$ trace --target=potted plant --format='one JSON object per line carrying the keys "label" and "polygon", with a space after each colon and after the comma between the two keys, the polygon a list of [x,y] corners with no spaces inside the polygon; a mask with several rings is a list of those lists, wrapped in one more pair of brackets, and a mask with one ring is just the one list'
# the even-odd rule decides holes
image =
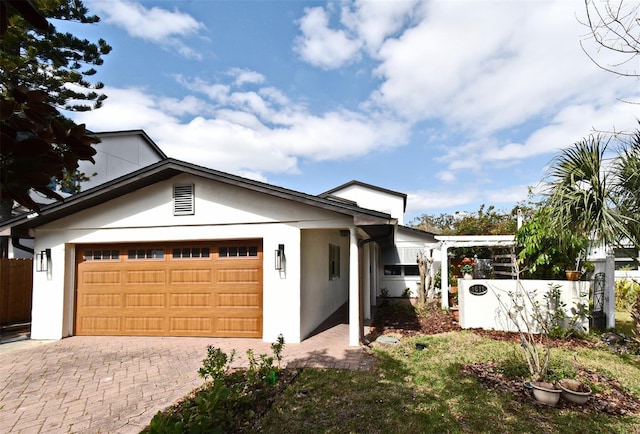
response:
{"label": "potted plant", "polygon": [[[498,294],[498,300],[502,311],[515,327],[519,335],[524,357],[530,374],[531,381],[525,382],[524,386],[531,389],[536,400],[548,405],[554,405],[559,401],[562,389],[547,381],[549,365],[551,358],[551,345],[550,334],[555,324],[555,318],[547,313],[554,311],[554,301],[552,297],[544,297],[544,303],[537,296],[537,290],[526,290],[519,278],[519,270],[516,263],[517,281],[515,291],[508,292],[508,300],[502,300]],[[554,289],[554,285],[550,284],[550,291]]]}
{"label": "potted plant", "polygon": [[554,384],[546,382],[539,381],[537,382],[531,382],[530,384],[532,388],[534,397],[540,402],[547,405],[554,406],[558,403],[562,393],[562,389],[558,388]]}
{"label": "potted plant", "polygon": [[576,265],[574,269],[572,270],[566,270],[566,274],[567,280],[573,281],[577,281],[580,280],[580,277],[582,273],[580,265],[581,263],[581,255],[578,255],[576,259]]}
{"label": "potted plant", "polygon": [[584,261],[582,265],[582,278],[585,280],[591,280],[592,277],[595,270],[595,266],[593,262],[588,261]]}
{"label": "potted plant", "polygon": [[458,302],[458,286],[457,288],[458,281],[458,277],[456,276],[451,276],[449,281],[450,285],[449,292],[449,306],[457,306]]}
{"label": "potted plant", "polygon": [[462,273],[464,279],[471,279],[473,278],[473,274],[474,268],[476,264],[474,259],[473,258],[465,257],[461,262],[459,265],[460,272]]}
{"label": "potted plant", "polygon": [[573,379],[563,379],[558,382],[558,384],[561,390],[561,394],[562,398],[572,403],[580,405],[584,404],[588,399],[592,392],[591,388],[587,385],[577,380]]}

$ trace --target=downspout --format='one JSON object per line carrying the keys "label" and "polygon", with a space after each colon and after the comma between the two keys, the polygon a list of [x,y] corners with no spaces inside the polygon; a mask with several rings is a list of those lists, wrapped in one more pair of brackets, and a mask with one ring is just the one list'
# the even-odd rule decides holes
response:
{"label": "downspout", "polygon": [[11,240],[12,246],[16,248],[27,252],[33,255],[35,253],[34,249],[24,245],[20,244],[20,238],[18,237],[13,237],[12,235]]}

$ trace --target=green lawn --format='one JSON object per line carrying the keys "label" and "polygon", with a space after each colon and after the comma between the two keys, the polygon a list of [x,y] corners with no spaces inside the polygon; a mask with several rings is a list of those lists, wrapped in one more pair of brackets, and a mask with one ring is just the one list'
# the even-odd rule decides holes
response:
{"label": "green lawn", "polygon": [[[479,385],[475,377],[461,375],[460,368],[464,363],[494,361],[505,366],[518,366],[519,351],[516,344],[500,342],[480,337],[468,331],[407,339],[396,346],[375,350],[379,368],[372,372],[353,372],[330,370],[304,370],[259,423],[257,431],[268,433],[290,432],[295,433],[317,432],[338,433],[434,433],[447,432],[456,433],[525,432],[548,433],[603,432],[640,433],[640,416],[612,416],[604,414],[583,414],[579,408],[562,409],[544,408],[515,400],[511,392],[487,390]],[[553,356],[558,360],[575,360],[581,367],[597,371],[621,382],[626,390],[640,398],[640,358],[616,355],[605,350],[583,349],[578,350],[558,349]],[[427,343],[427,349],[420,351],[415,349],[415,341]]]}
{"label": "green lawn", "polygon": [[[267,386],[263,381],[259,394],[254,394],[238,380],[230,380],[229,387],[237,391],[237,402],[224,397],[215,408],[201,399],[190,406],[205,409],[189,415],[191,419],[223,418],[205,422],[206,426],[224,426],[226,432],[303,433],[529,433],[640,433],[640,408],[632,415],[616,416],[565,405],[559,408],[536,405],[522,392],[521,383],[527,374],[518,344],[493,340],[468,331],[402,338],[398,345],[376,346],[373,351],[378,364],[373,371],[350,371],[326,369],[308,369],[287,372],[296,374],[286,387]],[[553,351],[552,366],[557,376],[572,376],[577,370],[594,372],[617,383],[621,389],[640,402],[640,356],[622,355],[594,345],[562,345]],[[487,388],[482,386],[475,376],[463,374],[461,368],[467,363],[490,362],[513,381],[508,384],[516,389]],[[170,421],[155,424],[156,429],[148,432],[214,432],[209,428],[204,431],[185,428],[183,417],[180,427]],[[610,383],[593,382],[594,392],[604,394],[614,391]],[[416,350],[416,342],[427,344],[425,350]],[[292,376],[280,375],[280,379]]]}
{"label": "green lawn", "polygon": [[615,326],[616,331],[623,333],[628,336],[632,335],[634,324],[633,320],[629,311],[622,311],[616,310],[615,313],[616,328]]}

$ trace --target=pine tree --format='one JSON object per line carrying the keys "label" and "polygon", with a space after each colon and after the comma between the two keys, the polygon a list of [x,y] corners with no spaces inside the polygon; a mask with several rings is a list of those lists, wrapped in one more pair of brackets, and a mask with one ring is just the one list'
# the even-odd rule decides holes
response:
{"label": "pine tree", "polygon": [[32,210],[38,210],[41,206],[33,200],[29,193],[36,191],[50,198],[62,200],[51,186],[52,177],[59,180],[76,172],[79,160],[92,161],[96,152],[92,145],[100,141],[87,132],[85,125],[78,125],[61,114],[59,110],[84,111],[100,107],[106,96],[97,92],[104,87],[101,82],[91,83],[90,78],[96,74],[95,67],[103,63],[102,57],[111,51],[111,47],[102,39],[95,43],[77,37],[70,33],[58,32],[51,21],[64,20],[87,24],[99,22],[99,17],[89,14],[81,0],[37,0],[32,2],[0,0],[0,199],[3,203],[1,219],[7,218],[5,203],[14,201]]}

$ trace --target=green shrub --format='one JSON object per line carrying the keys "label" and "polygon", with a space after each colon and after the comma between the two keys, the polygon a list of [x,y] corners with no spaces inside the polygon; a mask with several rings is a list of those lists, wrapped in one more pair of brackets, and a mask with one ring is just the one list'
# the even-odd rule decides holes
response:
{"label": "green shrub", "polygon": [[628,311],[632,307],[640,292],[640,283],[634,280],[628,279],[615,280],[614,290],[615,292],[615,306],[617,311]]}
{"label": "green shrub", "polygon": [[[164,412],[159,412],[154,416],[149,425],[143,432],[155,434],[200,433],[219,433],[228,432],[236,425],[238,417],[253,417],[253,404],[264,385],[272,386],[277,384],[284,345],[284,339],[282,335],[270,346],[274,356],[262,354],[256,357],[251,349],[246,352],[250,367],[246,371],[229,372],[229,368],[235,357],[235,349],[228,355],[220,349],[213,346],[207,346],[207,356],[198,372],[207,382],[190,397]],[[274,360],[278,360],[278,366],[274,366]]]}

